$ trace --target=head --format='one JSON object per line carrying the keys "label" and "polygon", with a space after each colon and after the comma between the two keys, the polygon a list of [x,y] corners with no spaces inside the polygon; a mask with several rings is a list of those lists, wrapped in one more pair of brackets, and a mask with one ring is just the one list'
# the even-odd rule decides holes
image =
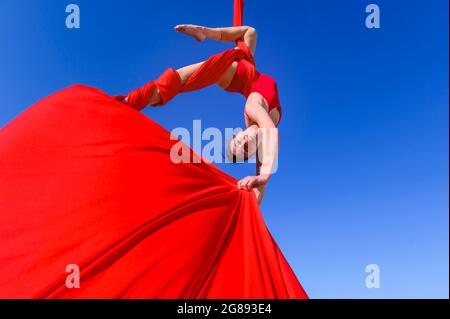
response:
{"label": "head", "polygon": [[245,130],[240,132],[231,139],[228,145],[226,153],[227,153],[227,158],[232,162],[240,162],[245,161],[257,153],[258,147],[258,133],[259,129],[257,125],[251,125]]}

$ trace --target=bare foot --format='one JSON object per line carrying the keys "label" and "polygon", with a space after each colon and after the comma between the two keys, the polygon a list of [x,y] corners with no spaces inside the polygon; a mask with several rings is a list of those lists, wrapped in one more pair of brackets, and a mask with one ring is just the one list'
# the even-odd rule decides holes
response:
{"label": "bare foot", "polygon": [[195,25],[185,24],[181,25],[177,25],[175,28],[176,32],[180,32],[192,37],[197,40],[197,41],[202,42],[206,39],[206,36],[203,27]]}

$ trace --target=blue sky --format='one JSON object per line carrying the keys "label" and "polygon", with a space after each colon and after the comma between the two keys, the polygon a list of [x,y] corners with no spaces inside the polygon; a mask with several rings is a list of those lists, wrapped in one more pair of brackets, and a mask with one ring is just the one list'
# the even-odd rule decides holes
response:
{"label": "blue sky", "polygon": [[[272,179],[262,209],[268,226],[307,292],[314,298],[448,298],[448,210],[449,206],[448,193],[448,0],[372,1],[381,7],[381,30],[365,29],[365,7],[370,1],[307,0],[247,0],[245,22],[259,30],[259,39],[256,57],[259,70],[277,78],[284,114],[280,125],[281,145],[279,170]],[[154,78],[169,66],[176,68],[199,61],[231,45],[209,41],[200,44],[173,31],[173,26],[182,22],[218,26],[230,25],[232,17],[232,0],[162,1],[73,0],[81,8],[81,27],[78,31],[65,28],[65,6],[72,2],[60,0],[1,0],[0,5],[0,93],[1,97],[0,126],[4,125],[37,100],[68,85],[81,83],[97,87],[111,94],[124,93]],[[192,120],[201,118],[203,127],[243,127],[243,98],[212,87],[202,91],[179,96],[165,108],[144,110],[146,114],[167,128],[192,127]],[[381,270],[381,288],[368,290],[365,285],[365,265],[377,263]],[[252,165],[219,165],[225,171],[238,178],[255,173]]]}

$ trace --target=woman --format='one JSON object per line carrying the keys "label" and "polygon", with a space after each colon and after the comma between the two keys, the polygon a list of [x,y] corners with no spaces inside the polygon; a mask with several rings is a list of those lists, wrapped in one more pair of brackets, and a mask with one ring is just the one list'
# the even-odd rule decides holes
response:
{"label": "woman", "polygon": [[[256,71],[253,60],[253,56],[256,48],[257,34],[254,28],[246,26],[219,28],[211,28],[194,25],[177,25],[174,30],[190,36],[201,42],[207,39],[228,42],[241,42],[240,46],[234,49],[244,53],[239,55],[229,50],[206,61],[209,64],[220,63],[219,59],[224,60],[225,68],[221,69],[219,76],[210,83],[202,85],[192,85],[188,88],[182,89],[194,77],[207,67],[205,61],[184,67],[177,70],[169,69],[157,80],[148,84],[144,93],[140,91],[119,99],[135,108],[140,109],[148,105],[155,106],[165,104],[178,93],[195,90],[214,83],[227,91],[240,93],[246,97],[244,115],[247,128],[235,136],[229,143],[227,152],[234,161],[245,160],[252,156],[257,155],[256,175],[246,177],[238,182],[238,187],[243,190],[254,190],[259,203],[264,196],[265,188],[273,171],[278,151],[278,134],[276,129],[281,117],[281,109],[276,82],[273,78]],[[135,107],[137,99],[142,100],[142,95],[150,92],[146,101],[145,105]]]}

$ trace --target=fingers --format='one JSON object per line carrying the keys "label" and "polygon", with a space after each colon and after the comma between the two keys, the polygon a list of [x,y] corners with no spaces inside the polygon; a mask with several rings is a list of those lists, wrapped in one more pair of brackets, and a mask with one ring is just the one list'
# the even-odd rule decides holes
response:
{"label": "fingers", "polygon": [[248,176],[238,182],[238,188],[242,190],[251,190],[255,184],[256,182],[256,178],[253,176]]}
{"label": "fingers", "polygon": [[244,177],[246,178],[240,180],[238,183],[238,188],[242,190],[245,190],[246,180],[247,182],[248,177]]}
{"label": "fingers", "polygon": [[252,189],[254,187],[256,183],[256,179],[254,178],[252,178],[248,183],[247,185],[248,189]]}

